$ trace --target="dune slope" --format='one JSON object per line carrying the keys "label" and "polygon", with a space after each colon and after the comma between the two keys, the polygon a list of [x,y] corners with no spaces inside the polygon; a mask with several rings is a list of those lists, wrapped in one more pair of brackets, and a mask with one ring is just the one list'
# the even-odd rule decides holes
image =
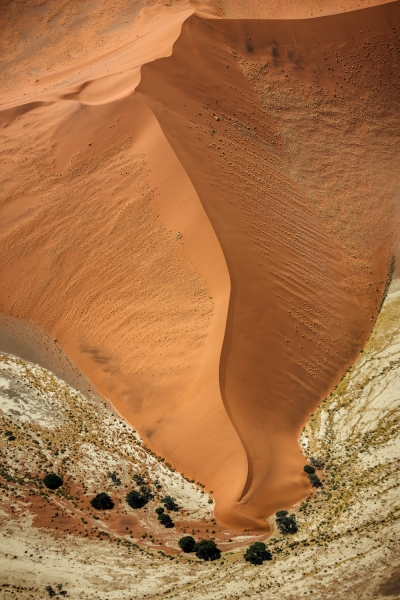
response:
{"label": "dune slope", "polygon": [[[366,339],[384,287],[390,256],[390,233],[393,222],[392,188],[386,187],[380,195],[379,217],[382,222],[377,226],[377,203],[372,191],[364,194],[362,230],[352,218],[361,206],[346,205],[344,194],[326,195],[324,207],[317,206],[313,194],[317,170],[314,179],[298,182],[291,176],[287,153],[278,128],[266,112],[235,59],[240,51],[261,69],[266,55],[269,61],[277,44],[273,37],[283,31],[292,45],[287,52],[300,52],[299,48],[338,45],[355,27],[355,15],[341,15],[314,22],[203,21],[194,16],[186,21],[172,57],[145,66],[138,92],[144,94],[174,149],[191,178],[218,237],[228,265],[232,289],[220,371],[221,390],[227,411],[246,450],[248,469],[246,483],[236,504],[236,524],[244,513],[261,522],[263,515],[298,501],[307,490],[300,469],[303,458],[297,447],[297,437],[303,422],[355,357],[358,349]],[[375,32],[399,14],[391,5],[363,13],[363,18]],[[311,71],[322,59],[323,48],[316,55],[302,59]],[[322,210],[328,203],[331,211],[348,212],[350,218],[333,219]],[[333,164],[330,177],[338,177],[347,158]],[[346,183],[356,184],[358,178],[351,171]],[[358,161],[370,162],[363,152],[358,151]],[[386,178],[394,163],[385,163]],[[314,150],[315,154],[323,150],[321,142]],[[321,192],[329,194],[330,190],[326,183]],[[323,141],[330,135],[325,128]],[[358,253],[353,252],[355,239]]]}
{"label": "dune slope", "polygon": [[[188,5],[143,9],[132,31],[118,39],[110,33],[108,48],[85,48],[84,61],[52,73],[45,85],[7,86],[1,107],[3,199],[0,206],[2,247],[0,308],[3,315],[29,321],[49,333],[91,383],[135,426],[146,443],[188,477],[205,484],[215,495],[217,519],[236,529],[269,530],[266,515],[299,501],[310,490],[302,468],[305,459],[298,445],[299,432],[310,414],[338,380],[366,340],[378,310],[390,263],[395,221],[392,200],[399,177],[389,140],[396,129],[397,74],[387,63],[397,58],[399,13],[395,3],[352,13],[302,21],[254,21],[199,18]],[[330,55],[337,47],[360,60],[360,43],[375,61],[374,72],[380,83],[372,98],[371,81],[359,69],[338,84],[338,68]],[[350,128],[351,113],[364,114],[368,105],[368,126]],[[380,177],[365,178],[381,151]],[[384,114],[382,130],[372,126],[376,114]],[[373,42],[378,36],[389,40],[386,45]],[[353,113],[346,110],[350,93]],[[317,162],[325,154],[328,165]]]}

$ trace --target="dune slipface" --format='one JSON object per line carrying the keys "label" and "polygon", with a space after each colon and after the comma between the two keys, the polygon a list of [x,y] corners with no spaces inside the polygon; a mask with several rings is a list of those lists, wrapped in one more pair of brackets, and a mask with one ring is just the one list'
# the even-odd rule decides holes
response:
{"label": "dune slipface", "polygon": [[[395,218],[393,200],[398,184],[398,76],[391,66],[398,57],[399,12],[394,3],[357,12],[307,20],[285,21],[206,19],[187,7],[156,7],[142,11],[136,30],[119,45],[113,37],[112,52],[92,53],[78,69],[52,73],[50,88],[8,94],[0,113],[4,148],[2,220],[1,313],[36,324],[49,333],[92,384],[138,429],[145,442],[183,473],[213,490],[219,522],[239,529],[268,530],[265,518],[279,508],[292,505],[309,492],[297,439],[305,421],[351,363],[368,336],[379,307],[391,259]],[[379,128],[373,126],[377,114],[383,115]]]}

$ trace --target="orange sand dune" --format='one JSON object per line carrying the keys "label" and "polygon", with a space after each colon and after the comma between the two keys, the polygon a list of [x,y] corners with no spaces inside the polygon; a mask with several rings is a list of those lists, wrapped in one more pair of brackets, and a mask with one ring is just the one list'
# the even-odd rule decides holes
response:
{"label": "orange sand dune", "polygon": [[344,3],[343,0],[251,0],[247,2],[240,0],[218,0],[219,5],[222,7],[225,17],[231,19],[299,19],[314,18],[329,15],[348,12],[393,2],[393,0],[346,0]]}
{"label": "orange sand dune", "polygon": [[[268,529],[265,518],[274,511],[297,502],[309,492],[297,439],[304,422],[353,360],[368,335],[379,306],[392,250],[395,221],[392,201],[398,187],[398,76],[394,65],[398,57],[399,10],[396,3],[318,19],[285,21],[229,20],[199,17],[188,4],[144,8],[124,33],[116,27],[127,8],[122,2],[117,13],[95,14],[105,31],[90,30],[91,16],[81,28],[89,34],[82,52],[67,65],[69,40],[54,36],[63,58],[59,67],[50,55],[48,80],[22,83],[29,56],[14,57],[14,73],[3,72],[4,90],[1,105],[2,164],[0,308],[3,315],[31,322],[50,334],[84,375],[136,427],[147,444],[187,476],[205,483],[216,499],[216,517],[224,524],[235,528]],[[47,53],[50,21],[42,15]],[[71,18],[69,5],[57,18]]]}

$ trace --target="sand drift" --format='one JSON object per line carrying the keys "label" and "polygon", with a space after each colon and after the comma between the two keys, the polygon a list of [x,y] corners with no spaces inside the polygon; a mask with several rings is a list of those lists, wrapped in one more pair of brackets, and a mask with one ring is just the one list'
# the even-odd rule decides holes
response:
{"label": "sand drift", "polygon": [[2,246],[0,311],[6,317],[26,322],[48,333],[47,360],[62,350],[97,390],[136,428],[147,445],[187,477],[204,484],[216,499],[215,517],[226,526],[254,531],[267,530],[266,516],[303,499],[310,489],[298,440],[303,425],[358,355],[378,314],[394,251],[400,169],[399,99],[400,13],[397,2],[349,13],[302,20],[249,20],[209,18],[187,6],[156,6],[141,10],[132,29],[108,33],[100,47],[93,44],[67,64],[57,68],[53,63],[30,65],[28,84],[23,78],[26,57],[15,50],[13,61],[23,65],[1,98],[0,119],[2,146],[0,228]]}

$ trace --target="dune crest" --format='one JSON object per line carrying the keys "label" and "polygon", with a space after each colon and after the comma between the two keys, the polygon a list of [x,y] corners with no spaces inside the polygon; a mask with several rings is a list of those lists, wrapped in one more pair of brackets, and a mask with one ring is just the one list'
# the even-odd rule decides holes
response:
{"label": "dune crest", "polygon": [[[134,28],[123,35],[111,28],[109,49],[86,48],[83,60],[51,71],[38,86],[6,86],[0,112],[5,160],[2,167],[4,199],[0,206],[2,244],[0,309],[3,315],[32,322],[50,334],[90,382],[135,426],[146,444],[190,478],[203,483],[215,496],[218,521],[231,528],[268,531],[267,515],[301,500],[309,491],[298,440],[302,426],[324,396],[330,392],[366,340],[378,310],[390,263],[394,228],[391,186],[382,186],[378,204],[371,193],[355,194],[357,207],[332,180],[345,174],[347,185],[361,186],[358,170],[367,174],[369,163],[347,125],[341,103],[353,89],[353,79],[338,81],[339,67],[325,63],[333,45],[341,43],[349,56],[360,58],[359,44],[377,56],[382,48],[373,41],[383,29],[391,45],[387,56],[396,51],[398,13],[394,3],[361,11],[364,32],[355,33],[360,19],[352,13],[302,21],[225,20],[212,5],[204,7],[154,5],[137,14]],[[313,145],[304,140],[309,163],[298,160],[302,129],[312,139],[313,125],[321,119],[321,105],[338,125],[341,145],[348,130],[355,147],[345,164],[337,151],[321,177],[316,166],[333,124],[323,120]],[[292,111],[303,110],[304,118],[294,123],[278,108],[290,99],[299,99]],[[321,98],[313,98],[305,113],[301,103],[317,72]],[[382,86],[372,100],[381,106],[397,100],[391,88]],[[382,161],[383,179],[400,175],[389,158]],[[377,60],[378,74],[391,82],[395,75]],[[372,127],[364,132],[370,144],[380,139]],[[362,112],[365,98],[359,94],[352,101]],[[385,126],[392,132],[395,117],[389,116]],[[370,94],[361,77],[357,90]],[[352,218],[361,214],[363,219],[353,227]]]}

